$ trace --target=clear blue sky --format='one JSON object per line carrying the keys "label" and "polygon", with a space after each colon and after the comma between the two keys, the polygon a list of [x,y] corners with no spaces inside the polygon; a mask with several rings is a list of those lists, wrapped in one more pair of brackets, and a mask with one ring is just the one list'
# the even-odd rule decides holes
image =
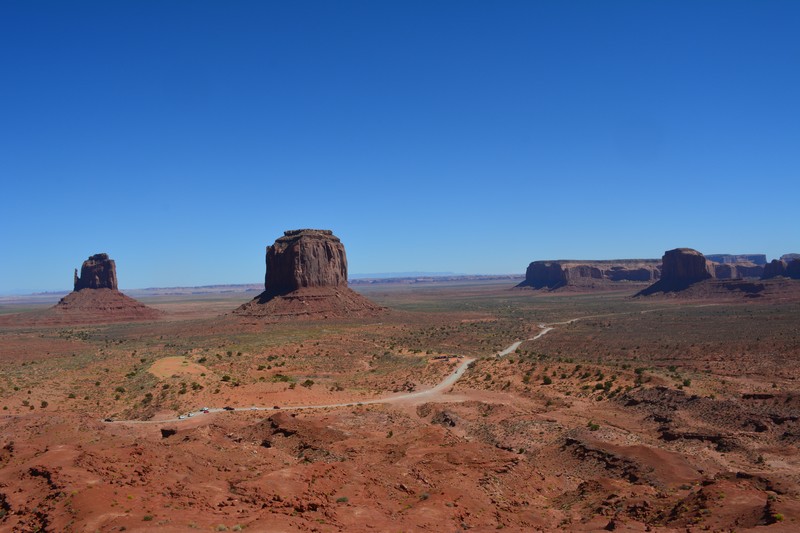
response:
{"label": "clear blue sky", "polygon": [[254,282],[264,279],[264,248],[287,228],[331,228],[346,244],[351,273],[424,270],[475,273],[522,272],[533,259],[659,257],[665,249],[688,245],[707,253],[765,253],[771,257],[800,250],[797,213],[800,189],[800,1],[501,1],[226,2],[188,1],[39,2],[6,0],[0,6],[0,167],[2,214],[0,292],[71,288],[72,270],[91,254],[106,251],[116,260],[121,288]]}

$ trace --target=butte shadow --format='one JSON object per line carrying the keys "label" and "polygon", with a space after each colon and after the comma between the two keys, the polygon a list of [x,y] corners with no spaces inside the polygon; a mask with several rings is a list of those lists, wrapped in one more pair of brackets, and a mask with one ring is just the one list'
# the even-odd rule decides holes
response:
{"label": "butte shadow", "polygon": [[349,288],[347,284],[347,263],[344,245],[330,230],[300,229],[287,231],[271,245],[267,247],[265,289],[260,295],[233,311],[234,316],[268,322],[297,319],[358,318],[372,317],[386,310]]}
{"label": "butte shadow", "polygon": [[146,321],[159,319],[163,315],[162,311],[149,307],[119,291],[118,288],[115,262],[105,252],[91,256],[83,262],[79,276],[76,268],[74,275],[74,290],[62,299],[54,306],[46,310],[6,316],[0,319],[0,324],[15,326],[36,325],[96,324],[120,322]]}

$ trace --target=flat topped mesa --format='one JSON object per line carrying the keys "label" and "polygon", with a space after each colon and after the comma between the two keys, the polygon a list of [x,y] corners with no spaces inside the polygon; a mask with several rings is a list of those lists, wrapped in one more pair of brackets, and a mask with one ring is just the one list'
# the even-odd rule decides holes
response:
{"label": "flat topped mesa", "polygon": [[82,265],[80,277],[76,268],[74,275],[74,291],[79,291],[86,288],[95,289],[105,288],[113,290],[118,290],[115,262],[105,253],[101,253],[90,256]]}
{"label": "flat topped mesa", "polygon": [[271,320],[291,319],[295,318],[364,317],[373,315],[384,310],[347,287],[347,261],[344,246],[331,230],[308,229],[288,230],[266,249],[266,263],[265,290],[259,296],[235,310],[234,315]]}
{"label": "flat topped mesa", "polygon": [[265,290],[269,293],[275,295],[285,294],[302,288],[313,287],[347,287],[347,262],[343,243],[329,230],[302,229],[285,231],[284,236],[277,239],[273,245],[267,247],[266,260]]}

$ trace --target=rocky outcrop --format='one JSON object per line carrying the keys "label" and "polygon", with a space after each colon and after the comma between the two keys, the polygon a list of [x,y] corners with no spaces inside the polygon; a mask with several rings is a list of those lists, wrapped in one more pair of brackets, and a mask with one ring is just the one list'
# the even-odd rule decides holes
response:
{"label": "rocky outcrop", "polygon": [[662,281],[669,284],[682,285],[686,285],[714,277],[714,272],[713,267],[709,261],[701,253],[696,250],[688,248],[677,248],[666,252],[662,258]]}
{"label": "rocky outcrop", "polygon": [[527,267],[526,278],[518,287],[528,287],[536,289],[557,289],[563,287],[613,287],[616,282],[651,282],[660,278],[660,261],[653,259],[623,259],[625,260],[589,261],[569,260],[547,261],[534,261]]}
{"label": "rocky outcrop", "polygon": [[682,290],[695,283],[705,280],[714,278],[715,272],[714,264],[706,259],[701,252],[689,248],[679,248],[666,251],[662,258],[661,279],[636,295],[647,295],[659,292],[673,292]]}
{"label": "rocky outcrop", "polygon": [[83,289],[99,289],[104,288],[114,290],[118,290],[115,262],[105,253],[101,253],[90,256],[87,260],[83,262],[79,276],[76,268],[74,275],[74,291],[79,291]]}
{"label": "rocky outcrop", "polygon": [[783,260],[775,259],[769,263],[765,266],[764,271],[762,277],[764,279],[769,279],[781,276],[786,276],[787,262]]}
{"label": "rocky outcrop", "polygon": [[260,321],[295,319],[300,318],[318,319],[333,317],[365,317],[380,313],[383,309],[349,288],[347,284],[347,261],[344,247],[340,240],[329,230],[303,229],[288,231],[266,250],[265,290],[254,299],[236,309],[233,314],[242,317],[256,318]]}
{"label": "rocky outcrop", "polygon": [[344,247],[339,238],[333,235],[331,230],[300,229],[283,232],[284,236],[277,239],[273,245],[267,247],[265,289],[272,294],[285,294],[305,287],[347,287],[347,265]]}
{"label": "rocky outcrop", "polygon": [[772,261],[765,267],[762,279],[769,279],[779,277],[787,277],[793,279],[800,279],[800,259],[794,259],[790,261],[780,260],[777,259]]}
{"label": "rocky outcrop", "polygon": [[75,270],[74,277],[74,291],[62,298],[55,306],[44,310],[0,317],[0,324],[19,325],[54,325],[95,324],[155,320],[164,315],[161,311],[147,306],[136,300],[118,291],[115,262],[105,253],[92,255],[82,264],[80,277]]}
{"label": "rocky outcrop", "polygon": [[764,266],[751,263],[745,262],[743,263],[713,263],[714,271],[714,277],[718,279],[732,279],[755,278],[760,278],[764,271]]}
{"label": "rocky outcrop", "polygon": [[791,261],[796,259],[800,259],[800,254],[796,253],[787,253],[789,254],[785,254],[780,257],[780,260],[786,261],[787,263]]}
{"label": "rocky outcrop", "polygon": [[709,260],[716,263],[726,264],[747,263],[764,266],[767,263],[766,254],[711,254],[704,257]]}
{"label": "rocky outcrop", "polygon": [[786,271],[786,276],[792,279],[800,279],[800,259],[795,259],[787,264]]}

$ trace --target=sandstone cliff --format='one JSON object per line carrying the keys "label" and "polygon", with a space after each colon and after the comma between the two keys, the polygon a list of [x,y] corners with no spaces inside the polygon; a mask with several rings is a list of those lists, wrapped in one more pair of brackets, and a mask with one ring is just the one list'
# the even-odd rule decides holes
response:
{"label": "sandstone cliff", "polygon": [[744,263],[750,263],[763,266],[767,263],[766,254],[710,254],[705,256],[705,258],[713,262],[725,264]]}
{"label": "sandstone cliff", "polygon": [[366,317],[382,312],[382,308],[347,287],[347,261],[344,247],[340,240],[329,230],[302,229],[287,231],[266,250],[265,290],[259,296],[236,309],[233,314],[242,317],[256,318],[260,320],[278,320],[304,318],[318,319],[332,317]]}
{"label": "sandstone cliff", "polygon": [[278,238],[273,245],[267,247],[266,264],[265,290],[273,294],[285,294],[305,287],[347,287],[347,263],[344,247],[339,238],[333,235],[331,230],[302,229],[285,232],[283,237]]}
{"label": "sandstone cliff", "polygon": [[793,279],[800,279],[800,259],[795,259],[788,261],[775,259],[766,265],[762,278],[763,279],[770,279],[778,277],[787,277]]}
{"label": "sandstone cliff", "polygon": [[740,263],[713,263],[714,271],[714,277],[718,279],[760,278],[764,271],[765,266],[747,262]]}
{"label": "sandstone cliff", "polygon": [[577,260],[535,261],[528,266],[526,273],[526,279],[517,287],[529,287],[537,289],[556,289],[569,286],[576,287],[612,287],[619,282],[651,282],[660,278],[660,261],[653,259],[624,259],[615,260],[581,261]]}
{"label": "sandstone cliff", "polygon": [[101,253],[90,256],[82,265],[79,277],[76,269],[74,276],[74,291],[79,291],[86,288],[95,289],[105,288],[113,290],[118,290],[115,262],[105,253]]}
{"label": "sandstone cliff", "polygon": [[662,259],[661,279],[636,295],[647,295],[659,292],[673,292],[682,290],[695,283],[705,280],[714,278],[714,264],[706,259],[700,252],[689,248],[678,248],[664,252]]}

